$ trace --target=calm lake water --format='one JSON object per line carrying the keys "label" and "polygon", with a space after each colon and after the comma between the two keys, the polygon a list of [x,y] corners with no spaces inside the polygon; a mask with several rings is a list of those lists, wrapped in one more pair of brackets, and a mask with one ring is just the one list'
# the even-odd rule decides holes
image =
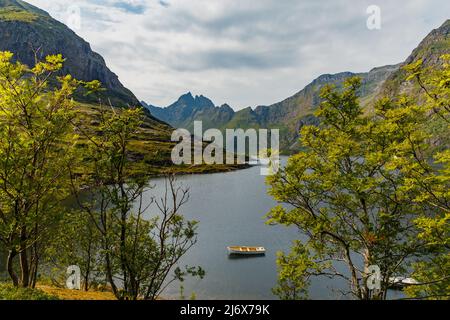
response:
{"label": "calm lake water", "polygon": [[[206,277],[202,280],[187,279],[184,284],[184,296],[189,298],[194,291],[198,299],[276,299],[271,290],[277,282],[276,252],[281,251],[289,251],[293,240],[304,238],[295,228],[287,228],[283,226],[267,226],[264,217],[276,203],[267,193],[267,188],[264,177],[260,175],[260,167],[253,167],[249,169],[226,173],[187,176],[179,177],[178,182],[189,189],[191,198],[182,211],[186,218],[199,221],[198,242],[183,259],[180,265],[202,266],[206,271]],[[311,299],[345,299],[337,289],[347,289],[342,281],[319,278],[312,280],[309,294]],[[267,256],[237,259],[228,257],[226,247],[232,245],[264,246],[267,251]],[[158,179],[151,182],[156,187],[147,193],[147,200],[153,195],[163,194],[164,180]],[[180,283],[172,285],[164,294],[165,298],[180,298]]]}

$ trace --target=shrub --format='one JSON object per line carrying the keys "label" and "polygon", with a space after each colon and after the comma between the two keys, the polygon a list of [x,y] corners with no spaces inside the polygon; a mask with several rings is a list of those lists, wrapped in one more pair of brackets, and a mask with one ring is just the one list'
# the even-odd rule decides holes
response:
{"label": "shrub", "polygon": [[0,300],[58,300],[58,297],[50,295],[38,289],[25,288],[15,287],[11,284],[7,283],[0,283]]}

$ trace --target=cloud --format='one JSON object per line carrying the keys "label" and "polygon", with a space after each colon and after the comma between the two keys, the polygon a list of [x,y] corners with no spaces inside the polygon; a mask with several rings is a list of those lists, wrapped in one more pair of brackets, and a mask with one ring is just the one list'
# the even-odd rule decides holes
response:
{"label": "cloud", "polygon": [[93,0],[92,2],[104,7],[109,8],[107,7],[112,7],[120,9],[128,13],[135,14],[142,14],[146,11],[147,7],[147,1],[143,0]]}
{"label": "cloud", "polygon": [[166,1],[160,0],[159,3],[161,6],[165,7],[169,7],[170,5],[170,3]]}
{"label": "cloud", "polygon": [[403,61],[427,33],[444,22],[450,9],[450,2],[443,0],[419,0],[399,3],[387,0],[376,0],[382,12],[382,30],[372,32],[366,28],[367,8],[374,1],[332,0],[317,1],[313,0],[258,0],[93,0],[28,0],[44,9],[63,22],[67,21],[67,8],[71,5],[78,5],[81,10],[82,27],[77,33],[91,43],[92,47],[106,58],[108,66],[120,76],[121,81],[143,100],[156,105],[167,105],[177,99],[180,94],[189,91],[208,96],[217,104],[228,103],[237,109],[280,101],[298,91],[320,74],[347,71],[367,71],[374,67]]}
{"label": "cloud", "polygon": [[113,5],[117,8],[119,8],[131,13],[138,14],[142,14],[145,12],[146,8],[144,5],[135,5],[125,2],[117,2]]}

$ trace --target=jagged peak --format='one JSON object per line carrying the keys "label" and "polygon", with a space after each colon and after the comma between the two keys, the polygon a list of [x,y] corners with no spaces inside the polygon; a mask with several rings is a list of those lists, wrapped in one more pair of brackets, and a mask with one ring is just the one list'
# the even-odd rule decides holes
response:
{"label": "jagged peak", "polygon": [[180,96],[177,101],[172,104],[172,105],[176,105],[182,103],[180,104],[185,104],[189,105],[193,104],[195,100],[191,92],[189,92]]}
{"label": "jagged peak", "polygon": [[198,96],[196,96],[195,99],[196,104],[197,104],[202,107],[207,107],[214,108],[215,106],[213,102],[208,98],[202,95]]}
{"label": "jagged peak", "polygon": [[194,108],[214,108],[215,106],[211,100],[203,95],[197,95],[193,96],[192,92],[187,92],[179,97],[178,100],[166,108],[173,108],[179,106],[180,104],[186,106]]}

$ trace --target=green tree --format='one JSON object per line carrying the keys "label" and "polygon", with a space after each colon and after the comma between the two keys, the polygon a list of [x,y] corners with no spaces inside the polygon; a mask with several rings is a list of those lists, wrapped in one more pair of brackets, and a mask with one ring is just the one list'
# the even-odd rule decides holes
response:
{"label": "green tree", "polygon": [[100,242],[101,238],[97,228],[92,222],[91,218],[82,211],[75,209],[71,210],[67,209],[64,216],[60,221],[58,229],[54,233],[52,238],[48,241],[44,251],[45,265],[51,272],[49,276],[52,282],[60,286],[65,286],[67,277],[67,267],[73,265],[79,266],[82,280],[82,290],[89,291],[93,285],[104,285],[104,274]]}
{"label": "green tree", "polygon": [[[204,271],[200,268],[187,267],[184,271],[177,267],[179,260],[196,242],[196,221],[187,221],[180,213],[180,208],[188,201],[189,195],[188,190],[177,187],[173,177],[167,177],[165,195],[160,199],[153,199],[150,204],[144,205],[144,194],[149,186],[148,177],[136,176],[135,169],[140,163],[130,159],[132,155],[129,149],[130,142],[139,130],[143,113],[141,109],[116,110],[112,108],[112,112],[102,112],[100,124],[100,134],[87,134],[90,141],[86,155],[85,175],[80,178],[73,174],[74,190],[81,190],[76,186],[84,185],[89,186],[93,191],[89,199],[82,199],[76,192],[79,206],[90,218],[100,235],[100,251],[103,258],[106,278],[113,292],[118,299],[156,299],[168,284],[176,280],[182,280],[187,274],[203,277]],[[152,205],[156,206],[157,212],[149,210]]]}
{"label": "green tree", "polygon": [[[53,55],[46,57],[45,61],[37,62],[32,69],[18,62],[12,63],[13,53],[0,51],[0,240],[8,251],[7,270],[14,284],[26,287],[35,285],[39,261],[41,257],[43,243],[57,225],[62,213],[60,202],[68,196],[68,177],[66,168],[72,158],[72,149],[75,139],[71,124],[74,114],[74,103],[70,97],[82,83],[74,79],[70,75],[59,77],[55,76],[61,70],[64,60],[61,55]],[[14,263],[19,256],[20,275],[18,277]],[[58,83],[51,88],[49,82]]]}
{"label": "green tree", "polygon": [[[367,116],[363,114],[356,93],[361,84],[358,78],[347,80],[341,93],[332,87],[325,87],[321,95],[323,102],[316,115],[321,119],[321,126],[305,126],[301,132],[302,151],[289,159],[287,167],[268,179],[271,195],[282,204],[272,209],[269,215],[269,223],[297,226],[307,238],[304,242],[296,241],[291,255],[280,254],[278,261],[281,275],[279,287],[274,291],[284,298],[306,297],[306,288],[312,276],[320,276],[344,279],[349,285],[349,291],[356,299],[385,299],[391,276],[407,274],[410,260],[424,257],[425,241],[419,237],[414,221],[425,215],[426,211],[422,206],[410,201],[411,197],[406,174],[396,169],[398,162],[398,145],[410,138],[420,145],[426,137],[422,132],[416,130],[416,123],[425,117],[425,111],[404,97],[396,105],[384,100],[376,105],[375,115]],[[371,290],[367,283],[370,267],[377,265],[381,271],[381,290]],[[345,265],[348,272],[338,272],[337,264]]]}
{"label": "green tree", "polygon": [[413,276],[421,285],[409,287],[406,291],[409,296],[415,298],[450,299],[450,149],[450,54],[441,56],[441,64],[436,68],[424,68],[421,59],[405,68],[409,74],[408,80],[413,81],[422,93],[421,100],[421,108],[426,111],[426,116],[416,127],[416,132],[421,132],[427,138],[423,141],[405,140],[399,150],[399,160],[395,168],[402,171],[408,178],[407,187],[413,196],[411,200],[426,207],[431,214],[420,218],[415,221],[420,231],[419,237],[427,243],[428,259],[415,262]]}

